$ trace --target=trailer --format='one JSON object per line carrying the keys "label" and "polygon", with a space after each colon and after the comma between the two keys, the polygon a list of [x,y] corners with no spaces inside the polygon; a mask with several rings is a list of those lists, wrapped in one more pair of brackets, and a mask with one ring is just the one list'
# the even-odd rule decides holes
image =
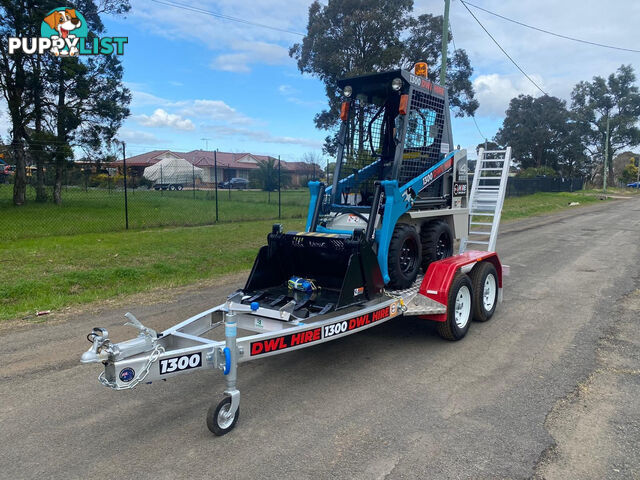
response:
{"label": "trailer", "polygon": [[[503,268],[495,252],[468,251],[462,254],[432,263],[425,275],[410,288],[400,291],[390,290],[373,300],[340,310],[327,313],[320,312],[310,318],[302,319],[296,316],[291,302],[279,308],[264,305],[240,292],[230,295],[225,303],[195,315],[160,333],[144,325],[128,312],[128,324],[139,330],[138,336],[128,341],[113,344],[106,329],[95,327],[87,337],[93,345],[82,356],[82,363],[101,363],[105,366],[98,378],[101,384],[115,390],[131,389],[142,383],[164,380],[182,374],[205,370],[220,370],[226,377],[226,387],[221,400],[211,405],[206,417],[208,429],[217,436],[224,435],[234,428],[239,418],[240,392],[238,385],[238,364],[313,346],[359,332],[402,316],[415,316],[438,323],[438,331],[445,339],[458,340],[465,336],[473,318],[482,322],[490,319],[502,297]],[[217,328],[224,328],[224,340],[213,340],[205,336]],[[249,335],[238,337],[238,330],[247,331]]]}
{"label": "trailer", "polygon": [[[202,370],[218,369],[227,377],[222,399],[212,405],[207,414],[207,427],[216,435],[224,435],[234,428],[238,420],[240,400],[237,369],[240,363],[310,347],[347,336],[407,315],[436,322],[440,336],[456,342],[466,335],[472,320],[489,321],[502,298],[503,276],[507,271],[494,251],[510,165],[510,149],[487,152],[480,150],[470,193],[468,188],[466,151],[453,148],[446,89],[410,72],[401,70],[349,79],[341,84],[345,99],[340,110],[342,122],[333,186],[310,181],[310,202],[305,232],[285,232],[280,224],[274,225],[258,255],[244,287],[228,296],[226,302],[187,319],[160,333],[146,326],[127,312],[128,324],[139,331],[137,337],[120,343],[112,342],[106,329],[95,327],[87,337],[92,345],[81,357],[83,363],[103,363],[104,369],[99,376],[100,384],[116,390],[132,389],[138,385]],[[224,341],[211,338],[211,333],[224,326]],[[459,254],[453,255],[453,237],[460,238]],[[239,337],[238,329],[248,334]]]}

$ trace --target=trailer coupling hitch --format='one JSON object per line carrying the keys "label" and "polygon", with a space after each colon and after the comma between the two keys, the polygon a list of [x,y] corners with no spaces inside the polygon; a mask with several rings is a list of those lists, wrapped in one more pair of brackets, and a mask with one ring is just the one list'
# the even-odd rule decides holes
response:
{"label": "trailer coupling hitch", "polygon": [[87,336],[88,341],[93,344],[81,357],[81,363],[98,363],[117,360],[121,358],[144,352],[153,350],[158,336],[156,331],[143,325],[134,315],[128,312],[124,316],[129,320],[123,325],[132,326],[140,332],[136,338],[117,344],[112,343],[105,328],[95,327],[92,330]]}
{"label": "trailer coupling hitch", "polygon": [[106,361],[114,354],[114,346],[109,339],[108,332],[105,328],[98,327],[94,327],[91,332],[87,336],[87,340],[93,344],[87,351],[82,354],[81,359],[81,363],[98,363]]}

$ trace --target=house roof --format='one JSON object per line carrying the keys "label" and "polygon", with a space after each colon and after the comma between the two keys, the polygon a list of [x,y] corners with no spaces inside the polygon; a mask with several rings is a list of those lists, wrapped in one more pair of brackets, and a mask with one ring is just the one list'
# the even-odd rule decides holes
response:
{"label": "house roof", "polygon": [[[220,168],[253,169],[258,168],[258,161],[264,161],[270,158],[277,162],[276,158],[265,155],[259,155],[248,153],[215,152],[215,159],[213,151],[195,150],[188,152],[178,152],[167,150],[155,150],[131,157],[126,159],[127,166],[138,167],[146,167],[154,164],[161,160],[161,157],[170,154],[178,158],[183,158],[195,166],[200,167],[213,167],[216,160]],[[308,172],[313,171],[314,166],[303,162],[287,162],[282,160],[282,169],[294,172]],[[123,163],[122,159],[111,163],[112,166],[121,166]]]}

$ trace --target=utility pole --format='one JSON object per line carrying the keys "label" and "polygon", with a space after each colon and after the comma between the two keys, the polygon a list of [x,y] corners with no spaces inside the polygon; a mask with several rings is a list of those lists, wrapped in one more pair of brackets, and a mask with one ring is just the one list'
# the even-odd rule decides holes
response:
{"label": "utility pole", "polygon": [[607,192],[607,185],[608,165],[609,143],[609,136],[610,118],[608,112],[607,113],[606,129],[605,146],[604,168],[603,171],[603,193],[606,194]]}
{"label": "utility pole", "polygon": [[281,217],[281,165],[280,156],[278,156],[278,219],[282,218]]}
{"label": "utility pole", "polygon": [[449,18],[450,0],[445,0],[445,7],[443,19],[442,47],[441,58],[440,85],[444,87],[446,82],[447,54],[448,44]]}

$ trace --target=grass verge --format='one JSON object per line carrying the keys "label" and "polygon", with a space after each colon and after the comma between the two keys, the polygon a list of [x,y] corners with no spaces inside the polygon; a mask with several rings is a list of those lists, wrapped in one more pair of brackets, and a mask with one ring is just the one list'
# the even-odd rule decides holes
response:
{"label": "grass verge", "polygon": [[[0,320],[31,317],[39,310],[58,310],[67,306],[81,304],[161,288],[170,288],[245,270],[251,266],[259,247],[265,243],[273,221],[263,220],[184,228],[160,228],[122,232],[88,233],[76,235],[21,238],[0,242]],[[539,193],[532,195],[506,199],[502,218],[507,221],[557,211],[568,207],[569,202],[578,202],[583,205],[600,201],[597,196],[574,193]],[[287,230],[303,229],[303,219],[283,221]],[[253,203],[246,203],[245,210],[253,209]]]}

